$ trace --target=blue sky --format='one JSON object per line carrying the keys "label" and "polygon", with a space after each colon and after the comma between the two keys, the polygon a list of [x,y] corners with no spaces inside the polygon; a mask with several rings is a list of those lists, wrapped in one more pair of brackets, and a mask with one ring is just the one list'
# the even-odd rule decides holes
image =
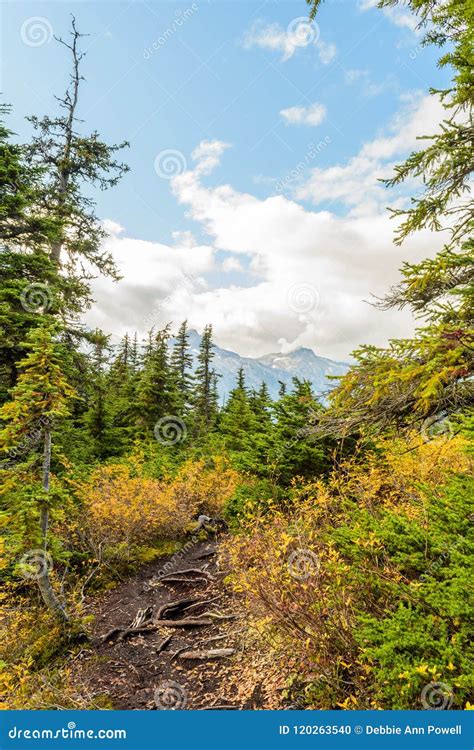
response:
{"label": "blue sky", "polygon": [[[364,299],[396,280],[396,270],[404,257],[424,257],[432,241],[421,237],[404,251],[393,249],[384,205],[405,199],[403,194],[384,194],[376,181],[413,146],[417,128],[436,129],[440,107],[427,97],[429,86],[444,87],[450,75],[436,68],[436,51],[422,47],[412,19],[403,11],[380,11],[368,0],[331,0],[324,3],[315,25],[305,25],[306,7],[303,1],[198,0],[194,2],[16,2],[2,2],[2,89],[4,99],[14,106],[10,124],[21,139],[29,137],[24,115],[54,112],[54,93],[62,94],[68,73],[65,52],[50,35],[66,35],[71,11],[87,38],[79,113],[88,129],[97,129],[106,141],[131,141],[125,157],[132,170],[117,188],[97,195],[98,212],[112,230],[110,246],[128,276],[120,286],[98,281],[96,288],[97,307],[90,320],[119,335],[125,330],[186,316],[198,327],[214,318],[218,342],[250,355],[308,345],[324,355],[345,358],[357,343],[369,340],[382,345],[389,335],[406,335],[413,323],[404,315],[369,313]],[[371,244],[376,236],[381,238],[380,253]],[[287,250],[277,243],[285,235]]]}

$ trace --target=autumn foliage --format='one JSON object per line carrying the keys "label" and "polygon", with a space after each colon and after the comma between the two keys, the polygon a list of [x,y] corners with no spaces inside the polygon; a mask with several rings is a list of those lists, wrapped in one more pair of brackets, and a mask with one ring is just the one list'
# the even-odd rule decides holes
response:
{"label": "autumn foliage", "polygon": [[469,523],[469,464],[461,437],[449,440],[384,443],[363,458],[347,460],[327,479],[294,487],[288,494],[287,507],[253,519],[247,526],[247,533],[236,536],[228,545],[234,587],[245,595],[261,637],[273,648],[290,687],[289,693],[303,708],[423,708],[421,697],[425,684],[440,681],[450,686],[452,706],[463,707],[469,692],[469,622],[464,590],[468,585],[470,543],[465,536]]}

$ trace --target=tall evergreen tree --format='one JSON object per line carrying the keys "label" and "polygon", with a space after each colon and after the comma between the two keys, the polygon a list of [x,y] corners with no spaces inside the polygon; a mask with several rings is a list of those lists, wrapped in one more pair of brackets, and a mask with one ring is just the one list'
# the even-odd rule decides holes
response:
{"label": "tall evergreen tree", "polygon": [[[21,460],[12,467],[2,471],[5,481],[4,492],[14,496],[19,474],[32,474],[35,480],[41,483],[42,491],[38,493],[39,530],[44,559],[35,561],[40,573],[36,576],[40,592],[47,607],[63,620],[67,621],[67,615],[51,584],[47,560],[49,519],[51,502],[50,487],[53,439],[57,421],[69,414],[69,402],[75,393],[64,376],[65,364],[64,347],[57,340],[57,328],[44,326],[30,330],[27,343],[28,355],[19,364],[21,371],[18,381],[11,393],[11,398],[0,410],[0,418],[6,423],[0,434],[0,447],[6,457],[16,450]],[[42,454],[38,455],[39,448]]]}
{"label": "tall evergreen tree", "polygon": [[139,381],[137,399],[140,410],[140,421],[147,434],[151,435],[156,424],[160,418],[174,414],[176,410],[175,394],[169,362],[168,341],[170,336],[169,325],[156,333],[150,346],[145,354],[143,369]]}
{"label": "tall evergreen tree", "polygon": [[201,340],[198,358],[198,364],[195,374],[196,384],[194,398],[194,415],[198,431],[207,431],[215,424],[217,413],[215,378],[215,373],[212,367],[212,361],[214,357],[212,334],[212,325],[207,325],[204,330]]}
{"label": "tall evergreen tree", "polygon": [[189,348],[189,336],[186,319],[181,324],[177,334],[171,357],[171,365],[176,393],[176,400],[178,407],[178,415],[183,417],[188,411],[191,401],[191,392],[193,380],[191,370],[193,360]]}
{"label": "tall evergreen tree", "polygon": [[43,214],[58,227],[58,231],[50,245],[50,254],[53,261],[60,265],[72,275],[84,276],[84,260],[93,265],[102,273],[116,275],[113,259],[101,246],[106,233],[94,212],[94,204],[90,194],[90,187],[98,187],[103,190],[115,185],[127,169],[126,165],[117,161],[115,157],[116,153],[129,144],[125,142],[110,146],[101,141],[96,130],[89,135],[82,135],[77,128],[79,121],[77,114],[82,76],[80,68],[84,55],[79,48],[80,40],[84,35],[78,31],[73,16],[70,41],[58,40],[70,53],[72,65],[70,84],[63,97],[58,99],[62,113],[55,117],[46,116],[42,117],[32,116],[28,118],[35,131],[28,153],[32,166],[41,171],[41,206]]}
{"label": "tall evergreen tree", "polygon": [[[411,154],[405,162],[395,168],[395,175],[386,181],[388,186],[400,185],[409,180],[422,180],[424,188],[411,202],[409,209],[397,209],[393,212],[400,220],[395,242],[400,243],[419,230],[443,231],[448,240],[443,249],[431,258],[415,264],[406,263],[402,269],[402,280],[381,303],[381,307],[409,307],[423,323],[413,338],[392,340],[387,348],[364,346],[354,353],[356,362],[331,396],[331,407],[322,420],[320,429],[326,433],[341,436],[358,433],[419,428],[429,420],[441,420],[450,415],[472,409],[474,405],[474,380],[473,247],[474,208],[470,196],[474,163],[474,64],[473,44],[474,24],[474,5],[456,0],[410,0],[405,4],[419,18],[419,28],[425,32],[423,43],[436,45],[445,50],[439,61],[440,66],[451,66],[453,73],[452,84],[448,90],[431,92],[433,96],[440,96],[446,114],[437,132],[429,136],[419,134],[427,146]],[[400,0],[380,0],[379,8],[401,5]],[[319,0],[311,0],[313,16],[319,5]]]}

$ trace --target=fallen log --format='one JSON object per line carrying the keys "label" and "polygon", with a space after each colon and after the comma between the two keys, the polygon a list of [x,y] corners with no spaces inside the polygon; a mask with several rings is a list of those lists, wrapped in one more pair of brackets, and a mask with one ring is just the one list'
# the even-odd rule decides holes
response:
{"label": "fallen log", "polygon": [[156,615],[155,620],[156,621],[160,620],[166,612],[171,611],[176,612],[188,608],[189,606],[199,602],[200,600],[198,596],[193,598],[189,598],[163,604],[158,610]]}
{"label": "fallen log", "polygon": [[180,620],[160,620],[159,623],[161,626],[168,627],[184,627],[182,628],[190,627],[205,626],[209,626],[213,624],[211,619],[206,617],[200,618],[188,618]]}
{"label": "fallen log", "polygon": [[155,650],[155,654],[158,655],[163,651],[164,651],[171,641],[173,637],[174,636],[170,635],[162,640]]}
{"label": "fallen log", "polygon": [[159,580],[164,580],[169,577],[177,575],[181,576],[186,575],[191,575],[195,574],[200,576],[204,576],[212,580],[211,574],[206,571],[202,569],[194,568],[189,568],[182,570],[175,570],[160,576],[159,575]]}
{"label": "fallen log", "polygon": [[191,585],[198,582],[208,583],[212,579],[201,577],[192,578],[187,577],[183,578],[179,577],[169,577],[164,580],[160,578],[160,582],[167,584],[168,583],[182,583]]}
{"label": "fallen log", "polygon": [[196,651],[192,650],[188,651],[182,651],[179,656],[180,659],[195,660],[210,660],[229,657],[235,653],[235,649],[231,648],[222,648],[220,649],[211,649],[207,651]]}

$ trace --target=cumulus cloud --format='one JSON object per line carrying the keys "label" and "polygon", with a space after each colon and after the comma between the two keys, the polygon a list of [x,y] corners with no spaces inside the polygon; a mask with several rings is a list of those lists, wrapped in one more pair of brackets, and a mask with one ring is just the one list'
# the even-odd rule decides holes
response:
{"label": "cumulus cloud", "polygon": [[320,124],[326,117],[326,107],[318,102],[306,107],[302,106],[295,106],[281,110],[280,114],[288,124],[298,124],[316,126]]}
{"label": "cumulus cloud", "polygon": [[[356,214],[364,214],[371,210],[379,210],[387,204],[388,198],[387,190],[380,181],[391,176],[396,163],[406,153],[420,146],[418,139],[421,133],[429,135],[436,131],[443,116],[443,109],[439,99],[433,96],[416,94],[405,98],[402,109],[396,116],[391,124],[387,135],[383,135],[363,145],[358,154],[343,164],[335,165],[325,169],[315,168],[311,170],[309,179],[297,190],[296,197],[300,199],[308,199],[317,204],[329,201],[337,201],[349,206]],[[403,187],[399,192],[393,191],[390,197],[391,202],[404,195]]]}
{"label": "cumulus cloud", "polygon": [[292,58],[298,49],[311,47],[315,49],[320,62],[324,65],[330,64],[337,54],[337,46],[333,43],[327,42],[320,38],[319,28],[315,22],[311,22],[304,17],[293,19],[286,30],[278,23],[265,24],[261,21],[255,21],[244,35],[243,45],[246,50],[256,47],[281,53],[281,60],[284,62]]}
{"label": "cumulus cloud", "polygon": [[[397,6],[386,6],[379,10],[393,23],[398,26],[413,32],[417,31],[418,22],[415,16],[408,9]],[[366,11],[378,7],[379,0],[361,0],[358,7],[362,11]]]}
{"label": "cumulus cloud", "polygon": [[398,91],[400,86],[397,77],[393,74],[389,74],[381,81],[376,82],[372,80],[371,75],[368,70],[362,69],[350,69],[345,72],[345,82],[349,85],[356,85],[360,93],[367,98],[378,96],[388,91]]}
{"label": "cumulus cloud", "polygon": [[220,163],[220,159],[225,150],[231,146],[223,141],[216,140],[210,141],[206,140],[201,142],[198,146],[192,153],[192,157],[196,164],[196,171],[201,174],[210,174],[218,165]]}
{"label": "cumulus cloud", "polygon": [[[201,331],[205,324],[212,321],[218,344],[255,357],[270,351],[287,351],[299,346],[308,346],[322,355],[344,360],[360,343],[386,344],[389,337],[410,335],[415,325],[408,311],[381,312],[366,302],[374,294],[381,297],[399,278],[398,270],[405,258],[414,262],[435,252],[441,241],[427,232],[420,232],[400,248],[393,244],[394,225],[382,206],[392,201],[386,190],[383,202],[373,181],[379,170],[415,144],[415,134],[429,130],[428,124],[437,121],[438,113],[426,98],[421,97],[408,103],[387,132],[378,136],[345,164],[313,171],[304,188],[306,196],[318,202],[335,196],[349,207],[344,216],[316,207],[311,209],[282,194],[261,198],[235,189],[228,184],[212,187],[202,184],[203,163],[209,171],[209,157],[216,166],[224,151],[219,141],[200,144],[196,150],[196,168],[174,178],[170,183],[177,201],[209,238],[207,244],[196,244],[191,236],[174,247],[132,239],[119,232],[109,238],[104,248],[112,252],[125,278],[117,284],[101,279],[94,286],[97,303],[89,318],[90,323],[122,335],[125,330],[145,331],[152,323],[157,326],[187,318],[190,325]],[[245,269],[239,284],[227,273],[241,266]],[[217,261],[223,251],[229,254],[225,261]]]}

